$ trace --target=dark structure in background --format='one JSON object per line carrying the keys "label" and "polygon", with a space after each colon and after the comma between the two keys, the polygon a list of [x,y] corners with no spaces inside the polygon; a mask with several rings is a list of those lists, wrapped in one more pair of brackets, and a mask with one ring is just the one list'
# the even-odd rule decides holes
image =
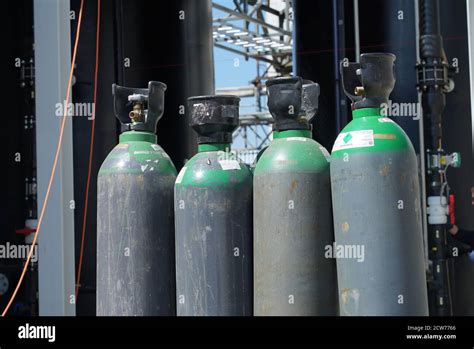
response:
{"label": "dark structure in background", "polygon": [[294,68],[294,75],[317,82],[321,87],[321,93],[319,99],[319,109],[318,114],[312,122],[314,138],[330,151],[337,135],[347,122],[350,115],[350,108],[345,98],[339,76],[339,61],[346,58],[353,62],[355,54],[353,2],[340,0],[316,1],[294,0],[294,13],[295,23],[294,34],[295,56],[293,60]]}
{"label": "dark structure in background", "polygon": [[[444,49],[451,65],[457,63],[459,71],[454,77],[455,87],[453,91],[446,95],[446,106],[444,110],[443,133],[443,145],[447,152],[457,151],[461,153],[462,161],[460,168],[448,171],[448,178],[452,193],[455,195],[455,204],[456,224],[465,229],[474,230],[474,156],[472,146],[472,125],[471,104],[472,92],[469,83],[470,69],[474,68],[469,66],[469,54],[467,16],[467,10],[465,1],[452,1],[440,0],[440,9],[441,31],[443,38]],[[474,315],[474,262],[468,256],[464,255],[453,259],[453,266],[451,274],[451,291],[453,311],[454,315]]]}
{"label": "dark structure in background", "polygon": [[[7,167],[7,177],[6,184],[0,195],[0,244],[4,246],[9,243],[24,245],[26,234],[32,231],[25,226],[25,220],[35,220],[37,216],[36,197],[36,160],[35,137],[34,68],[33,41],[33,23],[32,0],[6,1],[0,14],[2,28],[1,40],[4,46],[2,53],[2,78],[5,88],[2,95],[8,103],[9,109],[8,115],[4,119],[2,129],[5,133],[3,139],[2,163]],[[32,263],[25,277],[25,285],[20,291],[12,307],[12,313],[19,315],[37,315],[37,275],[36,264]],[[0,308],[4,308],[19,277],[23,263],[23,259],[15,258],[1,258],[0,263]]]}
{"label": "dark structure in background", "polygon": [[[415,69],[417,53],[415,15],[415,6],[413,0],[390,0],[386,1],[368,0],[359,0],[360,46],[361,53],[372,52],[389,52],[396,55],[395,67],[396,85],[389,99],[394,103],[407,103],[404,105],[415,107],[418,101],[418,95],[416,87],[416,74]],[[389,116],[401,126],[410,138],[417,153],[420,152],[418,122],[417,108],[407,108],[407,115],[402,115],[393,108],[389,108]]]}
{"label": "dark structure in background", "polygon": [[[350,106],[346,103],[339,76],[339,62],[343,59],[354,61],[359,58],[355,55],[358,49],[360,53],[377,52],[391,52],[397,56],[396,65],[397,82],[391,97],[392,102],[417,103],[416,76],[415,72],[416,56],[416,40],[415,9],[413,0],[358,0],[358,20],[354,14],[354,2],[337,0],[329,1],[313,1],[295,0],[295,55],[296,74],[318,82],[321,86],[320,111],[314,123],[315,138],[330,150],[337,135],[350,119]],[[398,116],[392,115],[393,119],[402,126],[411,139],[417,152],[419,151],[417,115]],[[325,13],[315,22],[308,13],[317,14]],[[358,33],[359,45],[355,42]]]}
{"label": "dark structure in background", "polygon": [[[112,83],[117,81],[116,74],[117,66],[114,9],[114,2],[108,1],[101,1],[100,43],[95,132],[94,151],[89,196],[83,262],[76,312],[77,315],[95,315],[96,300],[95,296],[96,274],[96,246],[97,174],[104,159],[110,151],[118,142],[119,127],[113,111]],[[96,40],[97,7],[96,2],[90,0],[85,2],[78,53],[76,58],[75,79],[72,94],[72,103],[91,103],[93,99]],[[81,237],[83,225],[84,197],[88,170],[89,150],[91,135],[91,121],[87,117],[73,118],[74,180],[74,195],[76,204],[75,215],[75,261],[79,260]],[[71,4],[71,10],[78,14],[80,4],[80,0],[73,0]],[[71,36],[75,38],[77,23],[74,19],[71,23]]]}

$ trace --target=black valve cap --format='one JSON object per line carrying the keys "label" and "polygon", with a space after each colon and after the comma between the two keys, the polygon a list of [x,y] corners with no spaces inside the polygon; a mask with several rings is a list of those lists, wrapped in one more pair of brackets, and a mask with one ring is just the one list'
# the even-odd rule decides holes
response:
{"label": "black valve cap", "polygon": [[310,80],[303,80],[303,95],[301,113],[306,119],[309,123],[317,113],[318,109],[320,90],[319,84],[314,82]]}
{"label": "black valve cap", "polygon": [[318,84],[308,80],[304,80],[300,77],[279,77],[271,79],[266,82],[268,98],[267,104],[270,112],[275,122],[274,128],[279,131],[295,129],[311,129],[310,121],[318,111],[318,101],[320,89]]}
{"label": "black valve cap", "polygon": [[[156,126],[164,111],[164,94],[167,87],[165,84],[157,81],[150,81],[147,88],[133,88],[121,86],[114,84],[112,86],[112,92],[114,99],[114,112],[121,124],[122,132],[132,130],[154,132],[156,131]],[[144,103],[145,114],[145,118],[143,122],[133,122],[129,116],[136,102]]]}
{"label": "black valve cap", "polygon": [[[379,108],[383,104],[388,102],[388,98],[394,87],[395,83],[394,63],[397,57],[390,53],[367,53],[360,56],[360,63],[349,63],[345,61],[341,62],[340,69],[344,91],[352,102],[352,109],[373,108]],[[356,94],[356,89],[360,90]]]}
{"label": "black valve cap", "polygon": [[239,106],[240,98],[232,95],[208,95],[206,96],[197,96],[188,98],[188,106],[191,116],[191,121],[190,126],[195,130],[198,135],[198,144],[209,143],[232,143],[232,134],[239,124]]}

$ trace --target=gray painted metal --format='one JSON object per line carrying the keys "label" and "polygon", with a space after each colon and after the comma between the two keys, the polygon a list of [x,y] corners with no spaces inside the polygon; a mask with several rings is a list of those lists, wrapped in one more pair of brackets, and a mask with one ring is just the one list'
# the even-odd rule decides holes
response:
{"label": "gray painted metal", "polygon": [[[128,149],[119,144],[102,164],[101,170],[116,169],[118,162],[123,162],[122,168],[141,173],[117,173],[99,174],[98,182],[97,239],[97,316],[142,316],[175,315],[174,226],[173,203],[173,187],[176,176],[174,172],[160,173],[160,164],[155,171],[140,172],[140,163],[128,158]],[[168,168],[173,165],[163,163],[161,166]],[[156,150],[165,153],[161,148]]]}
{"label": "gray painted metal", "polygon": [[[71,24],[69,13],[70,9],[69,1],[45,0],[35,0],[33,4],[34,8],[34,18],[36,107],[37,170],[38,188],[38,204],[43,205],[59,137],[62,118],[56,115],[56,103],[64,103],[71,64],[70,28]],[[39,315],[44,316],[75,316],[75,305],[74,212],[73,169],[72,119],[68,117],[65,126],[61,152],[53,185],[50,192],[48,204],[38,239],[39,260],[38,273]]]}
{"label": "gray painted metal", "polygon": [[364,259],[360,262],[355,258],[337,258],[337,265],[340,309],[341,315],[352,316],[378,315],[409,316],[428,316],[428,306],[425,271],[423,251],[419,185],[416,160],[413,149],[409,151],[370,153],[351,153],[348,162],[343,157],[331,158],[331,175],[335,233],[336,243],[345,249],[364,247]]}
{"label": "gray painted metal", "polygon": [[[178,316],[252,316],[252,295],[253,289],[252,260],[252,174],[246,165],[240,162],[241,170],[230,170],[244,172],[238,180],[201,186],[197,183],[189,186],[177,186],[175,190],[176,245],[177,310]],[[218,162],[219,152],[205,152],[191,167],[187,167],[186,172],[202,172],[202,178],[210,178],[210,172],[223,171]]]}
{"label": "gray painted metal", "polygon": [[[323,172],[266,172],[254,177],[254,247],[255,251],[254,282],[254,316],[286,316],[337,315],[337,297],[336,264],[334,259],[325,258],[325,246],[332,245],[334,240],[332,223],[329,166]],[[294,201],[294,209],[289,209],[290,200]]]}

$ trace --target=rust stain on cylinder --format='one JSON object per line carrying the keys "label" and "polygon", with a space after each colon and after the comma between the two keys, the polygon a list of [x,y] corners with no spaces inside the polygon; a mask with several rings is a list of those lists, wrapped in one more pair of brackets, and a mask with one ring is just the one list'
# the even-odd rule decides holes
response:
{"label": "rust stain on cylinder", "polygon": [[390,173],[390,165],[386,164],[385,165],[381,165],[379,168],[379,171],[380,175],[385,177],[386,176]]}
{"label": "rust stain on cylinder", "polygon": [[291,190],[292,192],[295,188],[296,190],[296,188],[298,184],[297,180],[293,180],[291,183]]}
{"label": "rust stain on cylinder", "polygon": [[341,294],[341,298],[343,302],[344,305],[347,304],[347,303],[349,299],[349,295],[351,290],[347,288],[343,288],[345,289],[342,289]]}

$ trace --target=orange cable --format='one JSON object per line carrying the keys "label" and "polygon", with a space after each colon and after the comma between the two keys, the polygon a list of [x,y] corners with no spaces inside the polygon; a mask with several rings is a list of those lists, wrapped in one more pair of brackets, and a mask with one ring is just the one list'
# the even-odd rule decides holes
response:
{"label": "orange cable", "polygon": [[96,37],[96,45],[95,68],[94,84],[93,107],[93,116],[91,128],[91,137],[89,154],[88,175],[86,185],[84,204],[84,208],[81,243],[80,254],[78,266],[76,275],[77,275],[75,294],[75,301],[77,302],[82,266],[85,240],[87,217],[88,203],[90,183],[92,167],[94,140],[95,122],[96,112],[97,90],[98,71],[99,63],[99,54],[100,40],[99,36],[100,30],[100,0],[98,0],[97,16]]}
{"label": "orange cable", "polygon": [[[67,108],[65,108],[59,136],[58,144],[52,169],[44,201],[38,221],[38,226],[34,236],[34,238],[20,277],[13,293],[11,297],[3,311],[1,316],[4,317],[8,311],[15,298],[24,278],[41,228],[44,216],[56,170],[62,143],[65,125],[67,118]],[[67,106],[69,103],[70,94],[72,85],[73,74],[79,38],[81,23],[82,19],[83,5],[84,0],[81,0],[77,26],[76,36],[75,40],[72,60],[67,91],[65,105]]]}

